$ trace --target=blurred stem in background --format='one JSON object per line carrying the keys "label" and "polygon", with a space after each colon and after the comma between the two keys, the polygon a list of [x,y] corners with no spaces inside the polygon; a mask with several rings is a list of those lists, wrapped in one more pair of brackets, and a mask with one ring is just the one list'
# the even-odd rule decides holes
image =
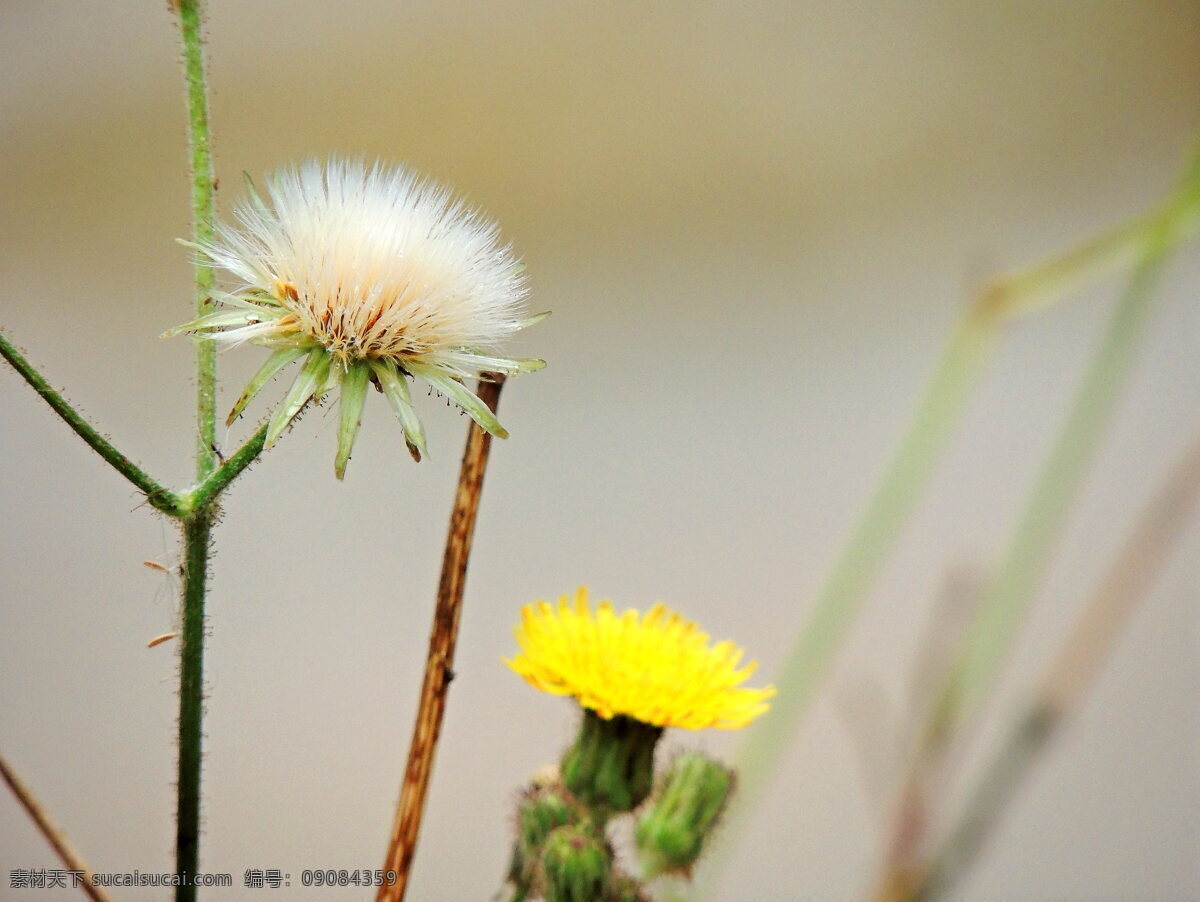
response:
{"label": "blurred stem in background", "polygon": [[1191,229],[1195,213],[1200,206],[1200,154],[1191,164],[1176,199],[1169,205],[1165,214],[1146,221],[1140,241],[1141,251],[1129,283],[1118,304],[1097,353],[1091,361],[1062,430],[1034,486],[1003,559],[983,588],[978,613],[966,636],[963,654],[939,701],[932,729],[953,731],[957,724],[970,718],[990,689],[1015,637],[1065,525],[1069,511],[1105,433],[1151,309],[1155,286],[1171,253]]}
{"label": "blurred stem in background", "polygon": [[[1087,410],[1072,415],[1059,451],[1051,462],[1057,478],[1086,461],[1099,436],[1145,314],[1145,298],[1159,263],[1200,225],[1200,163],[1193,161],[1181,186],[1157,209],[1038,264],[987,285],[955,329],[904,438],[849,537],[786,659],[777,681],[781,690],[770,715],[752,729],[738,760],[739,792],[720,846],[709,862],[706,885],[714,886],[745,821],[811,705],[820,684],[884,566],[952,434],[1006,321],[1046,306],[1070,290],[1141,258],[1138,274],[1117,313],[1109,337],[1089,372],[1081,399]],[[1043,482],[1043,489],[1054,494],[1054,501],[1036,497],[1038,516],[1052,517],[1069,503],[1074,491]],[[1015,610],[1010,600],[1003,608],[980,614],[991,622]],[[1051,525],[1038,523],[1038,533],[1045,538],[1055,531]],[[970,671],[971,679],[986,673],[977,664]],[[1013,546],[1028,547],[1030,537],[1020,537]]]}
{"label": "blurred stem in background", "polygon": [[[889,859],[872,897],[877,902],[927,902],[948,896],[970,868],[1034,765],[1069,716],[1078,707],[1181,535],[1193,520],[1200,495],[1200,444],[1197,440],[1162,483],[1047,670],[1033,698],[1000,743],[967,798],[965,806],[935,850],[925,845],[940,819],[925,796],[935,782],[944,782],[946,775],[938,763],[946,759],[927,743],[920,751],[900,796],[902,806],[894,823]],[[963,743],[962,732],[952,735],[925,736],[941,745]],[[904,808],[923,812],[917,824]]]}

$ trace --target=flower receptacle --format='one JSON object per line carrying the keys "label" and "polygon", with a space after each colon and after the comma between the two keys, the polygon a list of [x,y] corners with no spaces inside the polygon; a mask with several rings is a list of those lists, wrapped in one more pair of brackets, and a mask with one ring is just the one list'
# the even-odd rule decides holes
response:
{"label": "flower receptacle", "polygon": [[648,797],[653,786],[654,750],[664,728],[619,715],[606,719],[591,709],[585,709],[577,739],[564,756],[561,767],[563,781],[567,788],[591,809],[615,813],[633,810]]}

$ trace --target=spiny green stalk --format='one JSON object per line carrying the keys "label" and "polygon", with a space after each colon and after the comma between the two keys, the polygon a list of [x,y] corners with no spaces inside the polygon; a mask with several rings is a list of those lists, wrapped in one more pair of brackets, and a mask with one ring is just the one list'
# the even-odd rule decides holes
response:
{"label": "spiny green stalk", "polygon": [[[175,0],[175,7],[180,19],[183,46],[192,178],[193,242],[202,245],[210,244],[214,235],[215,205],[215,177],[213,164],[202,34],[202,0]],[[197,346],[197,425],[196,470],[197,479],[202,480],[216,467],[215,440],[215,346],[211,337],[199,336],[195,338]],[[202,316],[216,309],[213,298],[214,274],[211,267],[197,258],[195,273],[197,316]]]}
{"label": "spiny green stalk", "polygon": [[176,871],[183,878],[175,893],[176,902],[194,902],[197,890],[189,884],[198,867],[201,796],[202,736],[205,618],[204,610],[212,517],[208,509],[191,514],[184,522],[183,609],[180,661],[178,780],[177,784]]}
{"label": "spiny green stalk", "polygon": [[711,878],[721,871],[745,818],[809,709],[817,689],[893,549],[957,423],[1003,325],[1009,318],[1043,307],[1066,292],[1137,257],[1153,236],[1167,236],[1170,247],[1192,235],[1200,224],[1200,163],[1193,162],[1183,188],[1153,211],[1030,268],[993,283],[984,290],[956,327],[907,433],[847,541],[786,659],[777,683],[782,689],[770,716],[753,728],[742,749],[738,770],[741,790],[720,844],[707,866]]}
{"label": "spiny green stalk", "polygon": [[182,518],[215,502],[219,495],[261,454],[267,426],[262,426],[242,447],[189,492],[179,493],[166,488],[127,457],[72,407],[45,379],[4,335],[0,332],[0,354],[71,428],[98,454],[146,496],[147,502],[156,509],[173,517]]}
{"label": "spiny green stalk", "polygon": [[[189,883],[198,866],[201,789],[203,692],[204,610],[208,559],[211,545],[212,501],[215,491],[203,506],[193,510],[184,524],[183,630],[181,652],[177,802],[176,869],[184,878],[175,893],[176,902],[195,902],[196,890]],[[215,189],[201,25],[201,0],[174,0],[180,23],[183,47],[192,177],[193,243],[210,244],[214,234],[214,199]],[[215,345],[210,337],[198,337],[197,341],[196,478],[203,483],[217,467],[215,444]],[[197,316],[212,311],[213,270],[197,259],[195,271]]]}
{"label": "spiny green stalk", "polygon": [[[177,782],[177,872],[184,877],[174,896],[178,902],[193,902],[197,895],[190,879],[197,871],[200,816],[202,744],[204,609],[211,530],[218,496],[262,452],[266,431],[264,426],[228,461],[218,468],[215,446],[215,350],[211,338],[197,339],[197,402],[196,487],[181,495],[165,488],[125,456],[79,414],[4,336],[0,333],[0,353],[85,442],[137,488],[155,508],[183,521],[184,546],[178,777]],[[198,243],[209,243],[214,235],[214,180],[201,33],[201,0],[171,0],[180,20],[184,59],[192,172],[193,240]],[[195,273],[197,314],[202,315],[212,309],[213,272],[198,262]]]}
{"label": "spiny green stalk", "polygon": [[178,516],[180,500],[176,494],[163,486],[130,460],[81,416],[45,379],[4,335],[0,332],[0,353],[26,381],[70,427],[97,453],[147,497],[147,501],[158,510],[173,516]]}

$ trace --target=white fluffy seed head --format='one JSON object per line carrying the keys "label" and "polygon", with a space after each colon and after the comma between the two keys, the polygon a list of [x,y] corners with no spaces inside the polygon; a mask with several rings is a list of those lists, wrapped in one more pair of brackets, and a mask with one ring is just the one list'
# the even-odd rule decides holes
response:
{"label": "white fluffy seed head", "polygon": [[440,352],[463,348],[489,350],[522,327],[526,289],[521,266],[509,246],[501,243],[497,227],[442,188],[399,168],[332,159],[324,164],[314,161],[280,171],[267,184],[267,200],[253,194],[235,210],[241,228],[219,225],[215,242],[203,250],[212,262],[245,282],[232,296],[270,297],[289,312],[283,319],[224,332],[227,339],[309,337],[343,360],[371,358],[436,361]]}

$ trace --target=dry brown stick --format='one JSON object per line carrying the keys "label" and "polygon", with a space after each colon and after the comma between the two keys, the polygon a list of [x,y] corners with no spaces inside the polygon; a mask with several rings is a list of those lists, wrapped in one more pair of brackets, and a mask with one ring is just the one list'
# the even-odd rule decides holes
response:
{"label": "dry brown stick", "polygon": [[92,872],[58,826],[53,821],[29,788],[24,784],[4,757],[0,754],[0,774],[18,800],[55,851],[61,861],[70,870],[84,872],[79,888],[95,902],[112,902],[111,897],[98,887],[92,884]]}
{"label": "dry brown stick", "polygon": [[981,582],[977,575],[961,569],[950,573],[926,628],[913,666],[908,699],[908,727],[900,747],[908,759],[901,774],[884,867],[885,877],[875,891],[875,902],[902,902],[922,875],[929,833],[945,792],[945,782],[960,761],[962,730],[955,734],[926,728],[934,716],[938,690],[951,673],[956,654],[972,616],[978,608]]}
{"label": "dry brown stick", "polygon": [[1191,519],[1200,500],[1200,442],[1196,442],[1161,485],[1044,676],[1037,693],[994,755],[940,848],[921,866],[905,872],[894,870],[886,874],[875,896],[879,902],[928,902],[945,896],[972,864],[1016,792],[1069,713],[1079,705],[1167,557]]}
{"label": "dry brown stick", "polygon": [[[444,555],[421,695],[398,806],[383,870],[396,872],[395,884],[381,886],[376,897],[377,902],[399,902],[404,898],[423,814],[433,762],[442,724],[449,684],[453,678],[453,662],[461,612],[466,572],[483,481],[492,437],[472,423],[465,450]],[[488,374],[478,384],[477,395],[495,413],[504,379],[502,374]]]}
{"label": "dry brown stick", "polygon": [[1093,681],[1128,621],[1153,584],[1154,579],[1194,514],[1200,497],[1200,443],[1199,439],[1186,452],[1157,491],[1082,615],[1041,681],[1039,703],[1059,714],[1076,706]]}

